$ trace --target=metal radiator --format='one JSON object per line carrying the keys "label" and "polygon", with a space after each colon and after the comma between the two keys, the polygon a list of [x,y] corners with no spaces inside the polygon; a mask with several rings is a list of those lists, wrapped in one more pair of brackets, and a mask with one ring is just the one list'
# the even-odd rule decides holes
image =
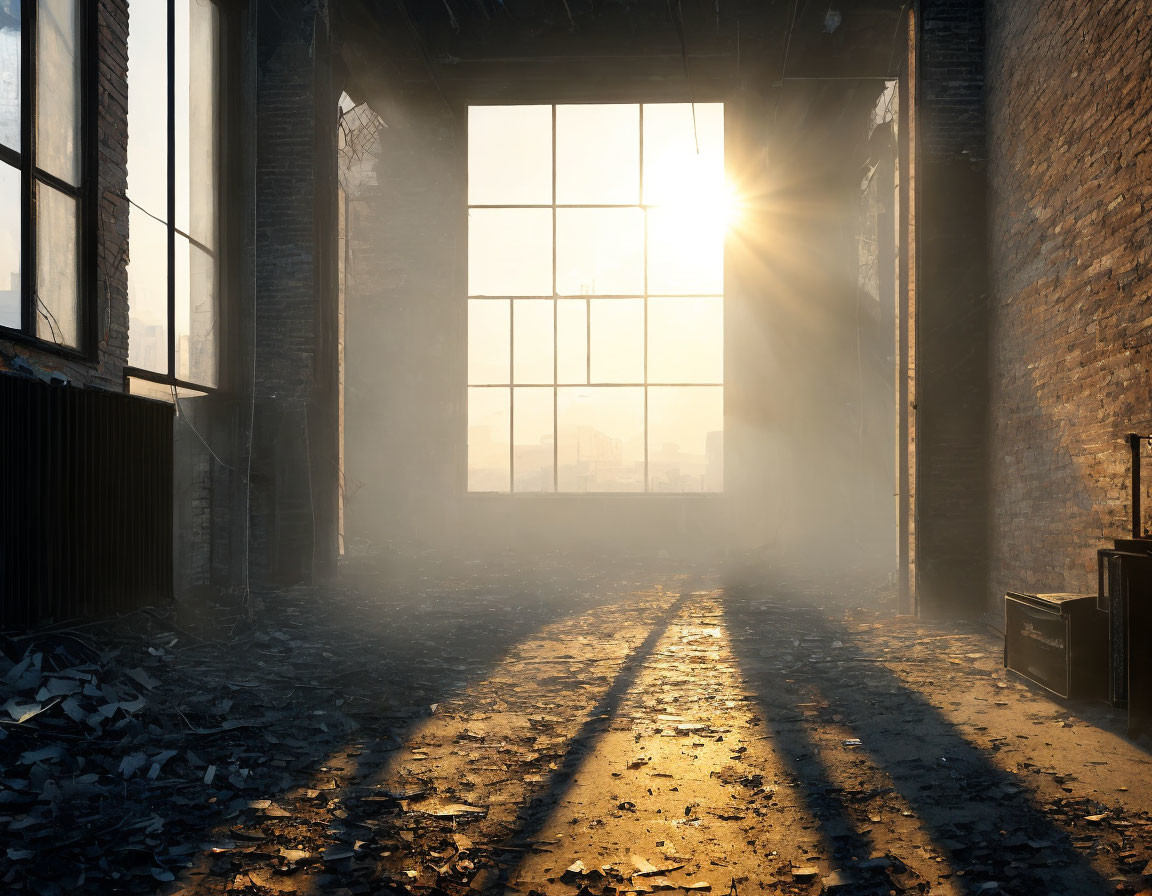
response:
{"label": "metal radiator", "polygon": [[122,394],[50,385],[31,379],[0,375],[0,421],[4,421],[0,450],[0,625],[33,625],[79,617],[108,614],[168,600],[172,597],[172,517],[173,409],[168,405]]}

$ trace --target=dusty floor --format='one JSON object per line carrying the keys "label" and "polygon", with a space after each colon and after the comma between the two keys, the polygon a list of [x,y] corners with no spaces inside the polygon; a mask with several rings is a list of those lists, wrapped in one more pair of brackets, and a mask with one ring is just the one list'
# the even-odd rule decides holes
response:
{"label": "dusty floor", "polygon": [[1152,768],[1147,748],[1116,733],[1120,720],[1103,706],[1062,704],[1005,676],[998,638],[974,626],[933,626],[895,618],[882,590],[790,584],[733,587],[722,579],[641,572],[573,575],[557,566],[532,573],[367,570],[321,593],[299,590],[268,596],[253,625],[240,618],[139,613],[113,624],[3,641],[10,660],[0,718],[0,827],[6,830],[0,884],[3,893],[481,893],[588,894],[696,890],[723,894],[778,893],[1086,894],[1139,891],[1152,881]]}

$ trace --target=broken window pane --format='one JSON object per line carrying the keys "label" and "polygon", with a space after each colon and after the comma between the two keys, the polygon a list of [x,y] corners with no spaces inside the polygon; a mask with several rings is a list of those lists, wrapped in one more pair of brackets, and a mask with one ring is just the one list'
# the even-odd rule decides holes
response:
{"label": "broken window pane", "polygon": [[128,47],[129,60],[128,75],[128,194],[132,201],[165,222],[169,220],[167,189],[167,16],[165,3],[137,3],[132,4],[129,20]]}
{"label": "broken window pane", "polygon": [[639,105],[613,104],[609,105],[562,105],[556,107],[556,200],[558,204],[633,204],[639,202]]}
{"label": "broken window pane", "polygon": [[648,389],[649,475],[649,490],[656,492],[717,492],[723,490],[723,386],[690,386],[686,387],[654,386]]}
{"label": "broken window pane", "polygon": [[21,270],[22,241],[21,218],[21,176],[18,170],[6,164],[0,163],[0,326],[20,328],[22,323]]}
{"label": "broken window pane", "polygon": [[648,212],[648,290],[651,295],[719,295],[723,293],[723,266],[725,225],[719,216],[704,215],[691,208],[652,208]]}
{"label": "broken window pane", "polygon": [[724,116],[722,103],[679,103],[644,105],[644,203],[654,205],[696,204],[724,190]]}
{"label": "broken window pane", "polygon": [[21,148],[21,74],[22,56],[21,33],[21,0],[0,0],[0,142],[18,152]]}
{"label": "broken window pane", "polygon": [[168,373],[168,277],[167,226],[134,206],[129,206],[129,227],[131,252],[128,267],[129,329],[129,364],[134,367],[159,373]]}
{"label": "broken window pane", "polygon": [[508,492],[510,483],[510,426],[511,422],[510,389],[476,387],[468,389],[468,491]]}
{"label": "broken window pane", "polygon": [[514,400],[513,432],[514,438],[514,492],[554,492],[553,466],[554,462],[553,443],[554,390],[550,387],[522,387],[513,390]]}
{"label": "broken window pane", "polygon": [[552,106],[474,106],[469,108],[468,125],[468,200],[470,204],[489,205],[550,205],[552,201]]}
{"label": "broken window pane", "polygon": [[559,490],[567,492],[623,492],[644,490],[644,387],[559,387],[557,400]]}
{"label": "broken window pane", "polygon": [[73,185],[78,185],[80,177],[79,126],[79,103],[78,12],[75,0],[39,0],[36,26],[37,44],[37,89],[39,101],[36,105],[36,127],[37,131],[36,162],[38,167]]}
{"label": "broken window pane", "polygon": [[175,236],[175,332],[176,378],[208,386],[217,385],[217,345],[218,341],[216,272],[214,257],[179,234]]}
{"label": "broken window pane", "polygon": [[719,298],[650,298],[648,309],[648,381],[654,383],[723,383],[723,300]]}
{"label": "broken window pane", "polygon": [[591,383],[644,383],[644,299],[598,299],[590,301],[591,323],[590,379]]}
{"label": "broken window pane", "polygon": [[469,385],[506,384],[510,382],[510,313],[508,300],[473,299],[468,302],[468,381]]}
{"label": "broken window pane", "polygon": [[586,384],[588,380],[588,330],[587,299],[558,299],[557,307],[557,381],[562,384]]}
{"label": "broken window pane", "polygon": [[552,282],[552,211],[548,209],[474,209],[469,209],[469,295],[552,296]]}
{"label": "broken window pane", "polygon": [[617,209],[558,209],[557,214],[557,293],[564,295],[642,295],[644,290],[644,211],[638,208]]}
{"label": "broken window pane", "polygon": [[513,302],[513,341],[514,363],[513,370],[514,382],[528,384],[553,384],[555,373],[553,363],[553,330],[554,304],[551,299],[518,299]]}
{"label": "broken window pane", "polygon": [[219,34],[219,14],[216,4],[207,0],[175,0],[175,76],[176,226],[210,249],[216,248],[218,178],[217,169],[219,77],[218,70]]}
{"label": "broken window pane", "polygon": [[42,339],[70,347],[79,347],[79,278],[77,244],[77,204],[74,199],[42,183],[37,183],[37,312],[36,333]]}

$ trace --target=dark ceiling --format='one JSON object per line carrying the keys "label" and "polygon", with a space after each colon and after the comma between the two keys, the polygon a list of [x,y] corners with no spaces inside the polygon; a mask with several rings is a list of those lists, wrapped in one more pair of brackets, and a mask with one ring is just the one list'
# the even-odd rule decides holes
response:
{"label": "dark ceiling", "polygon": [[900,68],[903,12],[908,0],[521,0],[344,0],[337,6],[352,85],[372,94],[386,83],[391,94],[433,87],[447,103],[595,98],[727,99],[737,92],[763,96],[803,80],[878,79],[895,74]]}

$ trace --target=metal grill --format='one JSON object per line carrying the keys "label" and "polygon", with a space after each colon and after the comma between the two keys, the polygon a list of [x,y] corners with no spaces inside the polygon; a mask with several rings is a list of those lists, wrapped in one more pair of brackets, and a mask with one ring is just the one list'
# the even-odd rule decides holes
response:
{"label": "metal grill", "polygon": [[29,625],[114,613],[169,600],[172,595],[172,500],[173,412],[171,406],[127,395],[49,385],[35,380],[0,375],[0,416],[4,430],[0,457],[0,625]]}

